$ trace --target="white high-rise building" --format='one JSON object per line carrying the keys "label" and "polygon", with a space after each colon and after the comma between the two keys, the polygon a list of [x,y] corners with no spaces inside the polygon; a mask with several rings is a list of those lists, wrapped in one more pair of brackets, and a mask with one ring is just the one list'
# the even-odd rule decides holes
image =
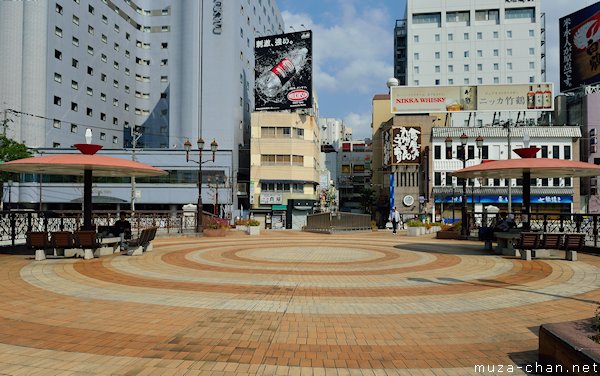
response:
{"label": "white high-rise building", "polygon": [[[0,1],[0,109],[9,120],[7,135],[34,148],[68,148],[82,141],[86,128],[91,128],[94,134],[93,142],[115,150],[131,146],[132,129],[140,133],[137,147],[157,150],[154,160],[165,159],[163,166],[172,170],[198,168],[178,166],[182,159],[178,154],[163,149],[180,149],[188,137],[194,145],[200,135],[209,145],[213,138],[220,144],[217,165],[229,182],[231,203],[237,205],[232,188],[237,182],[249,179],[249,159],[239,155],[249,148],[250,114],[254,106],[254,36],[281,33],[285,27],[275,0],[235,0],[229,1],[183,0],[49,0],[45,1]],[[193,202],[194,188],[188,194],[177,195],[178,201]]]}

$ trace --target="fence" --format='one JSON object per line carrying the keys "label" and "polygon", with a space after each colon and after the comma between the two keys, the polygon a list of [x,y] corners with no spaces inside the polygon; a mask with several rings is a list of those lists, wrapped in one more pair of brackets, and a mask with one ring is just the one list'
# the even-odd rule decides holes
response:
{"label": "fence", "polygon": [[336,213],[322,213],[312,214],[307,216],[307,223],[304,229],[305,231],[331,233],[349,231],[365,231],[371,229],[371,219],[370,215],[338,212]]}
{"label": "fence", "polygon": [[[63,231],[77,231],[83,224],[82,211],[2,211],[0,215],[0,245],[10,245],[21,244],[25,242],[27,232],[34,231],[44,231],[48,232]],[[136,211],[129,219],[132,226],[132,233],[138,234],[145,228],[157,225],[159,234],[175,234],[194,231],[196,226],[196,217],[194,213],[180,211],[176,212],[166,211]],[[94,211],[92,221],[95,226],[110,226],[118,219],[114,211]],[[203,223],[207,223],[213,217],[212,213],[203,212]]]}

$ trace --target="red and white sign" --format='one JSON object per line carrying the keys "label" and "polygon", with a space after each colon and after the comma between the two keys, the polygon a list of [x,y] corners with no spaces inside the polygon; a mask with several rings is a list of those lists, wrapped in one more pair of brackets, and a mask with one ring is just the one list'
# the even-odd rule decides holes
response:
{"label": "red and white sign", "polygon": [[309,92],[305,90],[299,89],[298,90],[294,90],[290,92],[289,92],[287,96],[288,100],[293,101],[293,102],[306,100],[309,96]]}

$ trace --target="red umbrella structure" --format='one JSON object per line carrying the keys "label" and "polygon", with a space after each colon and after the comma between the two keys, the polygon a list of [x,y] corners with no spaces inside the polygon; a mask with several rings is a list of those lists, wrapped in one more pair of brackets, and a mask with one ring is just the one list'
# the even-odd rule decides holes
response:
{"label": "red umbrella structure", "polygon": [[569,160],[541,158],[535,158],[535,154],[541,149],[537,148],[525,148],[514,150],[522,159],[499,160],[486,162],[459,170],[453,173],[453,175],[461,178],[523,178],[523,214],[527,216],[523,223],[529,224],[529,219],[531,195],[531,178],[540,178],[574,177],[595,176],[600,176],[600,166],[591,163]]}
{"label": "red umbrella structure", "polygon": [[92,176],[108,176],[112,177],[127,176],[133,176],[140,177],[166,175],[167,172],[149,165],[129,160],[94,154],[103,146],[90,144],[76,144],[75,147],[80,150],[82,154],[63,154],[39,156],[16,160],[0,164],[0,171],[20,173],[29,173],[53,175],[65,175],[84,176],[84,216],[83,229],[92,229],[91,215],[92,211]]}

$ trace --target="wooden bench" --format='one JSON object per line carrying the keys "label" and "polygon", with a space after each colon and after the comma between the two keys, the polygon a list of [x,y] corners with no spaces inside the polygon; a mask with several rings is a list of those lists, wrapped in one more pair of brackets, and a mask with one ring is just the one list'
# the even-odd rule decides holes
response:
{"label": "wooden bench", "polygon": [[74,235],[75,239],[75,243],[76,247],[83,250],[83,259],[93,259],[95,250],[100,247],[100,245],[97,240],[97,235],[96,231],[91,230],[81,230],[79,231],[75,231]]}
{"label": "wooden bench", "polygon": [[35,250],[35,260],[40,261],[46,259],[45,251],[49,248],[50,244],[48,236],[48,232],[42,231],[44,232],[28,232],[26,235],[26,247]]}
{"label": "wooden bench", "polygon": [[564,242],[561,248],[565,250],[565,258],[570,261],[577,261],[577,252],[582,250],[585,245],[585,234],[581,233],[567,233],[564,238]]}
{"label": "wooden bench", "polygon": [[74,243],[73,234],[68,231],[59,231],[57,232],[53,232],[50,234],[51,240],[51,246],[54,250],[54,255],[57,256],[74,257],[77,253],[74,247]]}
{"label": "wooden bench", "polygon": [[137,256],[142,255],[143,252],[152,251],[152,245],[151,243],[154,239],[157,231],[157,227],[150,227],[150,228],[143,229],[138,238],[130,240],[127,243],[128,248],[127,255],[132,256]]}
{"label": "wooden bench", "polygon": [[517,242],[516,247],[520,252],[521,258],[525,260],[532,260],[532,253],[539,247],[540,239],[540,233],[534,232],[522,232]]}

